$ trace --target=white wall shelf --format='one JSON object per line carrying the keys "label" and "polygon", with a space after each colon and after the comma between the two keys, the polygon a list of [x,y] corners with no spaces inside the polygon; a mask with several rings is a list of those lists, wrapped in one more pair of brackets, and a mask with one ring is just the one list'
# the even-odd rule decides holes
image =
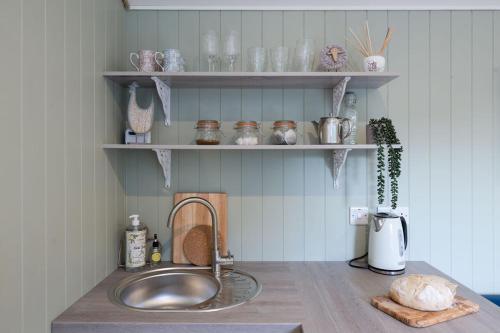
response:
{"label": "white wall shelf", "polygon": [[[172,150],[183,151],[304,151],[308,150],[325,151],[330,151],[333,157],[332,170],[335,182],[333,186],[338,187],[338,176],[345,161],[349,151],[354,150],[373,150],[377,149],[377,145],[369,144],[343,145],[169,145],[147,144],[104,144],[101,148],[106,149],[133,150],[150,150],[154,151],[163,170],[165,183],[165,188],[170,188],[171,182],[171,170]],[[402,145],[395,145],[394,148],[400,148]]]}
{"label": "white wall shelf", "polygon": [[[355,150],[372,150],[377,149],[377,146],[373,144],[339,145],[193,145],[167,145],[145,144],[104,144],[101,148],[106,149],[142,150],[166,149],[169,150],[216,150],[245,150],[243,151],[263,150],[327,150],[325,151],[334,150],[350,149]],[[394,147],[398,148],[400,145]]]}
{"label": "white wall shelf", "polygon": [[346,77],[352,77],[348,84],[348,88],[353,89],[376,89],[399,77],[399,74],[386,72],[379,73],[363,72],[260,72],[160,72],[149,73],[130,71],[118,71],[116,72],[103,72],[105,77],[124,86],[128,86],[135,81],[142,87],[154,87],[155,84],[151,77],[157,77],[171,88],[332,88]]}
{"label": "white wall shelf", "polygon": [[198,0],[122,0],[124,4],[125,8],[135,10],[280,10],[364,10],[471,10],[496,10],[500,9],[500,3],[496,0],[478,0],[474,1],[460,0],[442,0],[438,1],[426,0],[381,0],[377,1],[367,0],[311,0],[307,1],[293,0],[276,0],[272,1],[266,0],[218,0],[214,1]]}

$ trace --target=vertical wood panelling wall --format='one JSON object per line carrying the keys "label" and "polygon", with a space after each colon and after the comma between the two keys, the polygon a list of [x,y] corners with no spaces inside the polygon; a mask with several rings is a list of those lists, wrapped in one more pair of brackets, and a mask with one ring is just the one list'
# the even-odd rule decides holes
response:
{"label": "vertical wood panelling wall", "polygon": [[119,142],[121,135],[120,88],[103,80],[102,71],[121,68],[117,61],[122,59],[123,23],[123,7],[118,0],[54,0],[5,0],[0,13],[0,39],[2,46],[0,61],[5,66],[0,85],[0,122],[3,126],[0,136],[2,155],[0,166],[0,205],[3,239],[0,243],[0,296],[4,301],[0,306],[1,332],[50,332],[50,321],[116,268],[118,238],[124,216],[124,193],[121,183],[122,176],[118,153],[105,154],[99,146],[105,142]]}
{"label": "vertical wood panelling wall", "polygon": [[[397,29],[387,53],[388,70],[400,73],[401,77],[387,86],[377,90],[356,89],[358,100],[358,140],[365,143],[364,126],[369,119],[386,115],[393,119],[404,147],[399,203],[410,208],[410,259],[427,261],[479,292],[500,292],[500,259],[497,253],[500,240],[499,211],[499,97],[500,13],[490,11],[168,11],[130,11],[125,14],[125,54],[120,55],[122,66],[129,69],[128,53],[143,48],[162,50],[167,47],[179,47],[186,61],[187,70],[207,70],[207,64],[201,45],[204,33],[212,29],[223,39],[228,31],[237,30],[241,38],[241,57],[236,66],[237,70],[246,70],[248,48],[252,46],[270,47],[284,45],[294,48],[296,40],[305,37],[315,38],[317,49],[333,41],[344,46],[349,26],[358,29],[368,19],[375,42],[380,43],[389,25]],[[168,258],[170,251],[170,234],[165,225],[175,191],[225,191],[229,193],[229,245],[238,260],[345,260],[366,250],[366,228],[349,226],[348,206],[368,206],[372,208],[377,205],[374,152],[350,152],[339,190],[333,190],[329,156],[319,152],[176,152],[173,157],[173,187],[168,190],[163,189],[161,171],[152,152],[123,152],[126,162],[126,213],[139,212],[150,227],[160,234]],[[233,122],[242,119],[252,119],[263,122],[263,133],[269,133],[271,121],[282,118],[298,120],[306,143],[314,130],[309,122],[329,112],[331,105],[331,91],[316,89],[174,89],[172,97],[172,127],[164,128],[159,107],[152,140],[157,143],[192,143],[194,138],[193,124],[200,118],[222,119],[226,143],[231,141]],[[360,70],[361,57],[348,45],[351,69]],[[151,97],[151,90],[144,90],[145,104]]]}

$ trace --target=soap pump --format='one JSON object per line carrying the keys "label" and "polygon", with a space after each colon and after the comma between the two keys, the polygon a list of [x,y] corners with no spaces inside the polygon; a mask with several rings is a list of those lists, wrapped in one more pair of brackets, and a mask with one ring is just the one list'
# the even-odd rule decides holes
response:
{"label": "soap pump", "polygon": [[126,271],[135,271],[139,270],[146,265],[146,241],[147,227],[139,221],[139,215],[134,214],[130,216],[131,222],[129,226],[127,227],[125,235],[126,239],[126,259],[125,263]]}

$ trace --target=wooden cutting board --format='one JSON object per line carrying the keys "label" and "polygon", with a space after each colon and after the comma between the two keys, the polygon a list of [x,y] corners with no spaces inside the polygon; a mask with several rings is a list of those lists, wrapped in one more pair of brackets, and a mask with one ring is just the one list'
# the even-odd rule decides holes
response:
{"label": "wooden cutting board", "polygon": [[[190,229],[198,225],[211,225],[210,213],[206,207],[200,204],[190,204],[180,209],[173,222],[172,259],[174,264],[190,264],[189,260],[185,256],[183,248],[184,240]],[[219,238],[221,255],[227,255],[227,193],[201,193],[183,192],[181,193],[176,193],[174,197],[174,203],[176,204],[184,199],[192,197],[200,197],[209,201],[217,211],[219,232]]]}
{"label": "wooden cutting board", "polygon": [[479,305],[476,304],[462,297],[458,296],[455,297],[455,303],[453,307],[449,309],[441,311],[431,312],[417,310],[403,306],[393,301],[387,296],[378,296],[372,298],[371,303],[373,306],[400,321],[409,326],[416,327],[426,327],[477,312],[479,311]]}

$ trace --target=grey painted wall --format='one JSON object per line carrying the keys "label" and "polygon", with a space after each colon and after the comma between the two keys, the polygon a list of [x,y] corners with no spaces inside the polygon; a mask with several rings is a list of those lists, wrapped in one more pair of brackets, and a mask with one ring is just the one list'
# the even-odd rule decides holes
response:
{"label": "grey painted wall", "polygon": [[[152,152],[103,153],[101,142],[120,142],[122,117],[119,104],[123,90],[101,79],[101,71],[128,68],[128,52],[143,48],[180,47],[187,59],[188,70],[207,69],[199,50],[200,34],[211,28],[222,33],[233,28],[241,32],[243,49],[255,45],[293,45],[299,36],[313,36],[320,46],[334,40],[342,45],[348,26],[358,27],[368,18],[377,41],[381,39],[388,24],[397,30],[388,53],[388,69],[403,74],[399,80],[379,90],[358,90],[361,127],[369,118],[387,115],[394,119],[406,149],[400,186],[400,204],[410,207],[410,259],[428,261],[479,292],[500,292],[499,226],[500,158],[499,74],[500,58],[500,12],[405,12],[238,12],[127,12],[124,17],[120,1],[6,0],[0,13],[0,63],[5,64],[0,85],[1,125],[0,211],[4,237],[0,244],[0,296],[11,301],[0,304],[0,321],[5,332],[46,332],[52,319],[115,268],[116,247],[127,213],[139,212],[154,233],[158,231],[169,255],[169,234],[164,225],[175,191],[227,191],[229,195],[229,245],[239,260],[343,260],[364,252],[366,241],[365,229],[347,225],[347,207],[376,204],[373,155],[364,151],[350,154],[340,190],[334,190],[327,158],[320,152],[186,152],[174,154],[173,189],[163,190],[161,172]],[[189,143],[194,136],[193,125],[198,118],[222,118],[229,141],[231,123],[244,117],[264,121],[266,132],[270,121],[285,117],[307,122],[329,112],[331,92],[317,89],[181,89],[173,91],[173,127],[163,128],[159,109],[153,135],[156,143]],[[301,123],[301,131],[308,134],[310,126]],[[352,66],[359,64],[359,58],[353,53]],[[151,97],[151,91],[145,91],[144,100]]]}
{"label": "grey painted wall", "polygon": [[[180,48],[187,61],[187,70],[207,70],[207,64],[200,54],[200,36],[210,28],[223,35],[233,28],[241,33],[243,57],[236,67],[245,69],[247,47],[261,45],[268,47],[284,44],[292,47],[301,36],[314,37],[319,47],[333,41],[343,45],[349,26],[358,30],[367,18],[375,39],[380,44],[388,25],[395,28],[394,38],[388,51],[388,70],[400,73],[399,79],[379,90],[357,90],[360,128],[371,118],[386,115],[393,119],[405,148],[400,188],[400,205],[410,207],[410,259],[427,261],[479,292],[500,292],[500,207],[499,203],[500,185],[500,118],[499,109],[500,87],[498,69],[500,65],[500,12],[482,11],[351,11],[284,11],[130,11],[125,14],[125,52],[121,55],[122,67],[128,69],[128,53],[142,48],[161,49],[168,47]],[[344,260],[363,253],[366,247],[366,229],[350,226],[347,219],[349,206],[376,206],[375,172],[373,153],[353,152],[348,159],[340,190],[333,190],[328,158],[321,152],[182,152],[173,155],[173,189],[163,190],[161,171],[152,152],[123,152],[126,163],[126,214],[138,212],[153,232],[159,232],[169,256],[170,236],[165,224],[175,191],[225,191],[229,193],[229,245],[238,260]],[[313,89],[176,89],[172,96],[173,127],[163,128],[160,109],[153,133],[155,143],[191,143],[194,137],[193,123],[200,118],[215,118],[224,121],[226,140],[230,140],[232,123],[240,119],[253,119],[265,122],[265,131],[269,130],[269,121],[284,118],[306,121],[316,119],[329,112],[331,96],[329,91]],[[351,51],[351,67],[359,69],[360,57]],[[301,124],[303,133],[311,132],[310,126]],[[145,103],[151,96],[151,91],[144,92]],[[359,138],[363,143],[366,137],[361,130]]]}
{"label": "grey painted wall", "polygon": [[104,154],[100,143],[119,140],[121,112],[118,104],[119,88],[105,81],[100,74],[105,70],[116,69],[121,50],[123,6],[117,0],[6,0],[1,3],[0,18],[0,32],[2,75],[0,82],[0,110],[2,129],[0,133],[0,201],[2,242],[0,240],[0,315],[1,331],[7,333],[30,332],[50,332],[50,321],[116,268],[116,253],[119,221],[123,221],[124,193],[119,182],[120,174],[117,154]]}

